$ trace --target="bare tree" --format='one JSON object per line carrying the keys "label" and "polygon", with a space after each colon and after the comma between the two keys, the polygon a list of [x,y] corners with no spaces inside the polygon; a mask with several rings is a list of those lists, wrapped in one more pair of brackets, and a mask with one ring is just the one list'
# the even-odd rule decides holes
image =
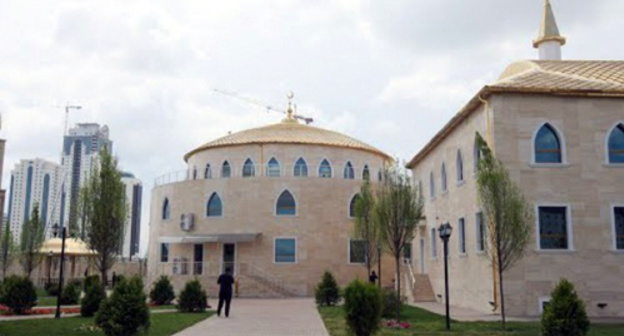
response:
{"label": "bare tree", "polygon": [[0,242],[1,246],[0,257],[0,266],[2,269],[2,277],[3,281],[6,277],[6,273],[13,262],[17,252],[14,239],[11,231],[8,220],[6,226],[2,227],[0,235]]}
{"label": "bare tree", "polygon": [[489,241],[486,245],[487,254],[498,273],[499,287],[501,306],[501,318],[502,328],[505,329],[505,312],[503,284],[503,273],[510,268],[523,257],[530,240],[530,233],[533,216],[530,208],[525,200],[521,191],[511,179],[508,172],[500,160],[496,159],[484,139],[477,132],[475,140],[481,153],[481,159],[478,165],[477,179],[479,200],[484,211],[484,216],[489,234]]}
{"label": "bare tree", "polygon": [[400,318],[400,293],[401,291],[400,260],[403,248],[413,240],[415,230],[419,222],[423,217],[423,207],[421,197],[405,172],[396,166],[384,171],[382,183],[377,193],[375,209],[375,219],[379,226],[382,240],[395,259],[396,272],[397,276],[397,297],[396,316],[397,322]]}
{"label": "bare tree", "polygon": [[21,233],[20,248],[20,260],[25,273],[30,277],[32,272],[41,262],[43,258],[43,255],[40,250],[44,240],[44,225],[39,216],[39,205],[35,203],[30,219],[24,222]]}
{"label": "bare tree", "polygon": [[371,185],[369,180],[365,180],[360,190],[360,192],[355,202],[354,209],[355,215],[354,236],[364,241],[365,251],[364,249],[365,261],[365,265],[367,269],[368,275],[370,275],[372,266],[377,261],[376,245],[378,241],[378,233],[379,231],[373,219],[373,212],[375,201],[371,189]]}

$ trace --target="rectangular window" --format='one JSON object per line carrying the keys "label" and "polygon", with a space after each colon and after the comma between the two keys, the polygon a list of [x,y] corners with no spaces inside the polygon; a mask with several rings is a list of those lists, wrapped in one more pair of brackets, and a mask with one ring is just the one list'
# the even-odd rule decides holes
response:
{"label": "rectangular window", "polygon": [[436,229],[434,228],[432,229],[431,230],[431,257],[434,259],[438,258],[437,257],[437,240]]}
{"label": "rectangular window", "polygon": [[615,248],[618,250],[624,250],[624,206],[619,207],[613,207],[614,215],[614,222],[615,244]]}
{"label": "rectangular window", "polygon": [[569,249],[568,234],[568,229],[567,225],[568,221],[567,214],[567,207],[563,206],[538,206],[539,230],[539,248],[545,250]]}
{"label": "rectangular window", "polygon": [[412,258],[412,242],[407,242],[409,243],[406,243],[403,249],[403,255],[404,259],[411,260]]}
{"label": "rectangular window", "polygon": [[362,264],[366,262],[366,241],[362,240],[349,240],[349,263]]}
{"label": "rectangular window", "polygon": [[168,262],[169,256],[169,244],[167,243],[161,243],[161,252],[160,261],[164,263]]}
{"label": "rectangular window", "polygon": [[483,213],[479,211],[476,215],[476,227],[477,233],[476,237],[477,241],[477,251],[481,252],[485,250],[485,225],[483,219]]}
{"label": "rectangular window", "polygon": [[203,244],[195,244],[194,247],[194,253],[193,274],[197,275],[201,275],[203,272]]}
{"label": "rectangular window", "polygon": [[465,254],[466,252],[466,243],[465,226],[465,222],[464,218],[460,218],[459,221],[459,250],[460,254]]}
{"label": "rectangular window", "polygon": [[274,259],[275,263],[296,263],[296,240],[293,238],[276,238],[275,241],[275,257]]}

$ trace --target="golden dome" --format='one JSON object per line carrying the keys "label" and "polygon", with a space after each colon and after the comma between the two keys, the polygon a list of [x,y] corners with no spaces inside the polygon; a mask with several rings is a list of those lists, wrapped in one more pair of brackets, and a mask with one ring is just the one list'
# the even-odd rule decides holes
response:
{"label": "golden dome", "polygon": [[191,151],[184,156],[185,162],[194,154],[208,149],[222,147],[255,144],[293,144],[314,145],[336,147],[361,150],[377,154],[386,158],[392,160],[390,156],[376,148],[356,139],[340,133],[308,125],[300,124],[293,119],[287,118],[280,123],[257,128],[249,129],[222,137],[207,143]]}
{"label": "golden dome", "polygon": [[[65,245],[65,255],[78,255],[80,256],[97,255],[97,252],[89,249],[87,244],[83,241],[79,239],[75,238],[66,238]],[[50,251],[54,255],[60,255],[62,247],[62,238],[52,238],[45,241],[42,245],[40,249],[41,253],[47,255]]]}

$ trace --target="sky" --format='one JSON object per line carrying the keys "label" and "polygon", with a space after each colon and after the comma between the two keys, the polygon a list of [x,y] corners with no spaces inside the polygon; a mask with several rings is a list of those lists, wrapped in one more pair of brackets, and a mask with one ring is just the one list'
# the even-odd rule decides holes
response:
{"label": "sky", "polygon": [[[298,114],[314,118],[316,126],[342,132],[366,142],[402,160],[409,160],[482,86],[495,81],[508,64],[518,60],[538,58],[531,41],[537,36],[543,5],[543,0],[407,0],[373,1],[342,0],[184,1],[87,1],[83,0],[53,1],[0,0],[0,96],[1,136],[7,140],[1,188],[9,189],[10,171],[20,159],[42,158],[59,163],[64,123],[64,104],[80,104],[83,110],[70,112],[69,123],[94,122],[108,125],[120,167],[135,174],[144,184],[141,251],[146,252],[149,217],[150,192],[157,176],[185,169],[183,155],[201,144],[233,132],[278,122],[283,115],[213,91],[225,89],[276,107],[285,107],[287,92],[294,91]],[[551,0],[560,31],[569,41],[563,49],[563,59],[623,60],[624,0]]]}

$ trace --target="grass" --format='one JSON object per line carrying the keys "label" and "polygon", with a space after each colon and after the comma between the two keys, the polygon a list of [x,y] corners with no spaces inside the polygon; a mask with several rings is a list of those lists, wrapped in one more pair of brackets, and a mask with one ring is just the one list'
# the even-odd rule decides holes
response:
{"label": "grass", "polygon": [[56,306],[57,302],[57,297],[53,296],[44,296],[42,297],[38,297],[37,305],[38,307],[51,306]]}
{"label": "grass", "polygon": [[[80,336],[85,335],[96,336],[105,335],[100,331],[77,330],[82,327],[93,325],[93,318],[73,317],[58,319],[36,319],[9,321],[0,322],[0,336],[18,335],[25,336]],[[171,313],[153,314],[150,316],[151,324],[149,332],[149,336],[165,336],[172,335],[201,321],[215,313],[213,312],[208,312],[204,313]]]}
{"label": "grass", "polygon": [[[446,335],[450,334],[459,335],[473,335],[492,336],[509,335],[520,336],[529,335],[534,336],[540,334],[540,326],[538,322],[507,322],[508,331],[504,332],[500,331],[500,322],[462,322],[452,321],[450,333],[445,330],[445,317],[414,307],[408,306],[404,306],[401,313],[402,321],[406,321],[411,324],[411,328],[404,330],[399,330],[382,327],[377,335],[386,336],[413,335]],[[320,307],[319,311],[328,330],[331,336],[348,336],[347,327],[345,321],[344,312],[342,307]],[[589,336],[620,336],[624,334],[624,325],[593,325],[590,329]]]}
{"label": "grass", "polygon": [[160,305],[158,306],[149,306],[150,310],[161,310],[176,309],[176,306],[174,305]]}

